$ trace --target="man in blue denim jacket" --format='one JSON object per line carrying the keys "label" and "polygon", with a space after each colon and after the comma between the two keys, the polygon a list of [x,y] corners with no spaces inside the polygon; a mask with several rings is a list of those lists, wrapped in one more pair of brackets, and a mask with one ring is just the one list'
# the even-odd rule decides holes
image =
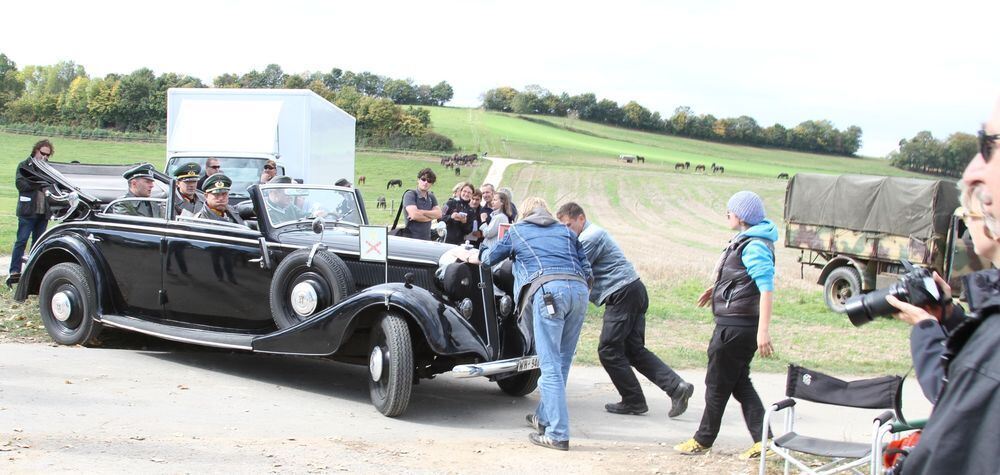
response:
{"label": "man in blue denim jacket", "polygon": [[527,422],[537,430],[529,435],[529,440],[536,445],[559,450],[569,450],[569,425],[565,389],[569,371],[587,308],[588,283],[593,279],[590,265],[574,233],[553,218],[544,200],[530,196],[522,204],[523,219],[511,227],[502,239],[491,247],[479,250],[482,263],[492,266],[508,258],[512,258],[515,283],[515,299],[520,303],[522,310],[519,324],[526,324],[530,318],[535,350],[539,360],[541,375],[539,382],[541,401],[535,413],[527,415]]}
{"label": "man in blue denim jacket", "polygon": [[557,218],[576,234],[592,266],[595,278],[589,300],[597,306],[606,305],[598,350],[600,360],[621,397],[621,402],[605,404],[605,409],[611,413],[636,415],[646,413],[648,408],[641,386],[633,371],[633,367],[668,394],[673,402],[668,417],[680,416],[686,409],[695,386],[686,382],[658,357],[644,346],[645,316],[648,309],[648,296],[645,287],[634,268],[611,236],[602,228],[588,221],[585,212],[577,203],[569,202],[558,208]]}

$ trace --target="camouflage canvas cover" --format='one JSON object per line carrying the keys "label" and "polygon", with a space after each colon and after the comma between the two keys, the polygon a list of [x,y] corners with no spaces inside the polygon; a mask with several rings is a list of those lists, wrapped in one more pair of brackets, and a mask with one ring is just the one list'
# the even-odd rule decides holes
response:
{"label": "camouflage canvas cover", "polygon": [[789,182],[786,192],[784,218],[787,223],[826,226],[861,232],[881,233],[907,237],[925,241],[933,237],[947,236],[952,214],[959,205],[959,196],[955,181],[860,175],[841,175],[801,174],[795,175]]}
{"label": "camouflage canvas cover", "polygon": [[877,176],[797,174],[788,185],[785,204],[786,246],[796,248],[891,261],[906,259],[913,263],[942,268],[951,216],[958,204],[958,193],[955,183],[947,180],[928,180]]}

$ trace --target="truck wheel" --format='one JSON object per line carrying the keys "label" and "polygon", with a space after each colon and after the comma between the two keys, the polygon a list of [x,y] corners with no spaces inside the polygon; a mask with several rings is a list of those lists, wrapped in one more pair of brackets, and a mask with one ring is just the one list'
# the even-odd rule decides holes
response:
{"label": "truck wheel", "polygon": [[371,330],[369,353],[369,386],[371,399],[376,408],[385,416],[394,417],[404,413],[410,398],[414,374],[414,362],[409,329],[405,320],[397,314],[385,313]]}
{"label": "truck wheel", "polygon": [[311,265],[307,265],[310,249],[300,249],[286,256],[275,270],[270,289],[270,305],[273,319],[279,330],[292,327],[310,318],[317,313],[340,302],[354,291],[355,284],[349,269],[340,257],[330,251],[318,251],[313,258]]}
{"label": "truck wheel", "polygon": [[94,293],[87,277],[82,268],[74,263],[61,263],[52,267],[43,277],[39,292],[39,305],[40,315],[47,332],[54,341],[63,345],[88,345],[94,343],[102,328],[101,323],[95,320],[96,302]]}
{"label": "truck wheel", "polygon": [[857,270],[850,266],[844,266],[833,270],[827,277],[824,286],[824,293],[826,304],[831,311],[842,314],[845,310],[845,303],[850,298],[861,294],[861,281],[860,276]]}
{"label": "truck wheel", "polygon": [[502,391],[510,396],[521,397],[531,393],[537,388],[537,383],[540,376],[540,370],[536,369],[534,370],[526,371],[510,377],[496,380],[496,382]]}

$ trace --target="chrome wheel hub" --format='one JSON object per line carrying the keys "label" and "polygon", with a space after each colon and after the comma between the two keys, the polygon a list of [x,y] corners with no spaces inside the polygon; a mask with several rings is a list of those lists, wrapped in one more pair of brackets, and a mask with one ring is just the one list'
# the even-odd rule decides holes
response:
{"label": "chrome wheel hub", "polygon": [[383,352],[381,346],[375,346],[371,351],[369,363],[369,370],[373,381],[379,381],[381,377],[383,368]]}
{"label": "chrome wheel hub", "polygon": [[51,303],[51,310],[52,314],[58,321],[63,322],[67,321],[72,313],[72,301],[68,291],[61,291],[52,296]]}
{"label": "chrome wheel hub", "polygon": [[290,298],[293,310],[300,316],[309,316],[316,310],[318,298],[316,289],[313,283],[306,281],[298,284],[293,287]]}

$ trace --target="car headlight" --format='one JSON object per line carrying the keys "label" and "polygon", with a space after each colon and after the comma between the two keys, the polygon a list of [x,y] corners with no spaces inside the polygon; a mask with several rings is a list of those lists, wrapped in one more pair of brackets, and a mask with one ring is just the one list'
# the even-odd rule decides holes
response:
{"label": "car headlight", "polygon": [[513,299],[509,295],[505,294],[499,299],[499,311],[502,317],[506,317],[510,316],[513,311]]}
{"label": "car headlight", "polygon": [[465,298],[459,303],[458,307],[460,311],[464,318],[468,320],[472,317],[474,308],[473,307],[473,303],[471,299]]}

